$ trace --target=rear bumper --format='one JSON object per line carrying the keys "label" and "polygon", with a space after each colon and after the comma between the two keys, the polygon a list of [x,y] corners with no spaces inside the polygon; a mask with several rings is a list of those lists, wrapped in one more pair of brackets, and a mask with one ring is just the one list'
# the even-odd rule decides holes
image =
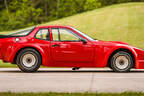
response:
{"label": "rear bumper", "polygon": [[10,60],[9,60],[11,55],[13,52],[12,48],[11,48],[13,44],[13,40],[14,42],[13,38],[9,38],[3,37],[0,35],[0,59],[4,61],[5,62],[10,62]]}
{"label": "rear bumper", "polygon": [[2,48],[2,44],[0,44],[0,59],[2,59],[1,48]]}

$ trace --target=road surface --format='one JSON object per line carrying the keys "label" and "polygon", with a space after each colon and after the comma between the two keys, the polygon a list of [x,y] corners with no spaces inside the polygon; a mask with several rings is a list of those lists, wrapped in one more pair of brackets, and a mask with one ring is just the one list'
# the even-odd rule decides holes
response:
{"label": "road surface", "polygon": [[24,73],[19,70],[20,69],[14,68],[0,68],[0,92],[5,92],[9,91],[14,92],[115,92],[134,91],[143,91],[144,93],[144,70],[136,70],[129,73],[115,73],[111,71],[112,70],[106,68],[104,69],[100,68],[96,69],[90,69],[83,68],[77,71],[72,71],[71,68],[41,68],[38,72],[34,73]]}

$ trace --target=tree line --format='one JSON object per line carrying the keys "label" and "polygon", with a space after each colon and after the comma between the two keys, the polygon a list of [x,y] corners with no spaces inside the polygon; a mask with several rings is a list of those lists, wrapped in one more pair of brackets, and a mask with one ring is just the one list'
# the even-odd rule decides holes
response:
{"label": "tree line", "polygon": [[65,17],[73,15],[79,13],[95,9],[114,4],[124,3],[131,2],[144,2],[144,0],[0,0],[0,31],[8,30],[12,30],[26,27],[34,25],[39,24],[50,21]]}

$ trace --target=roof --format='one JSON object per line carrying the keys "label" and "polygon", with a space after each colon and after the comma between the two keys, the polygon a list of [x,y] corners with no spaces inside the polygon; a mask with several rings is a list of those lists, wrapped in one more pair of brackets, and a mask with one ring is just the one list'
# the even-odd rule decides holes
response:
{"label": "roof", "polygon": [[40,28],[49,27],[68,27],[69,28],[73,26],[69,26],[57,25],[37,25],[39,26],[35,26]]}

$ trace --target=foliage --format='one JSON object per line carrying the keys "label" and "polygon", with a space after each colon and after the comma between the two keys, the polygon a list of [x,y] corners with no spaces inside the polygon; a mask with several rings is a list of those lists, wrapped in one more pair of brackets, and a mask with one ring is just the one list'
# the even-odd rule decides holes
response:
{"label": "foliage", "polygon": [[14,0],[11,2],[9,2],[9,7],[8,9],[4,9],[1,11],[0,24],[1,28],[0,26],[0,30],[13,29],[21,28],[23,27],[30,26],[36,24],[38,24],[39,18],[39,17],[41,13],[42,12],[40,8],[34,8],[33,5],[34,7],[33,3],[29,2],[29,0],[23,0],[17,1],[19,0]]}
{"label": "foliage", "polygon": [[130,2],[143,2],[144,0],[0,0],[0,31],[5,30],[12,30],[21,28],[34,25],[39,24],[57,19],[69,16],[86,11],[87,11],[105,6],[113,4],[123,3]]}

